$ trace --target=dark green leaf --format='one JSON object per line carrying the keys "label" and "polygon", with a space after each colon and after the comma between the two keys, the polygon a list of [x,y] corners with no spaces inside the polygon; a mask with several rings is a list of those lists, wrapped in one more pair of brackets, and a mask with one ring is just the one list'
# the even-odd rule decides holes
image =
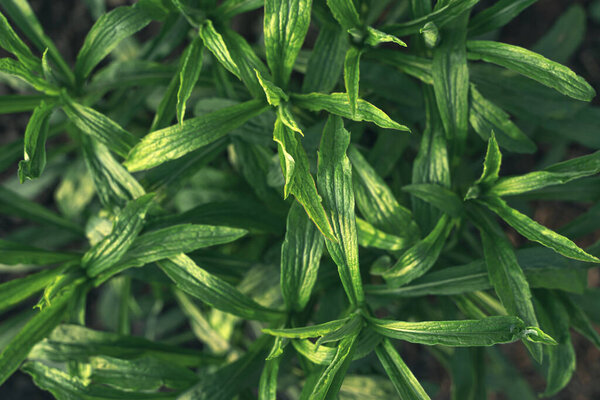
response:
{"label": "dark green leaf", "polygon": [[483,41],[467,41],[467,47],[470,59],[481,60],[499,65],[519,73],[556,90],[563,94],[578,100],[589,101],[595,96],[595,90],[581,77],[568,68],[533,52],[520,47],[499,42]]}
{"label": "dark green leaf", "polygon": [[293,103],[300,107],[313,111],[319,111],[324,110],[330,113],[349,119],[356,121],[366,121],[374,123],[383,128],[400,130],[410,132],[409,128],[394,121],[380,109],[365,100],[358,99],[356,113],[352,113],[347,93],[333,93],[328,95],[319,93],[311,93],[309,94],[295,94],[291,96]]}
{"label": "dark green leaf", "polygon": [[63,217],[60,216],[37,203],[29,200],[17,193],[5,187],[0,185],[0,213],[4,214],[8,214],[16,216],[45,225],[55,226],[80,235],[84,232],[80,226]]}
{"label": "dark green leaf", "polygon": [[192,296],[196,297],[217,309],[237,315],[247,319],[270,321],[278,321],[283,315],[281,312],[264,307],[260,305],[250,298],[244,295],[228,283],[215,276],[210,274],[193,262],[190,258],[183,254],[181,254],[157,263],[161,268],[177,285],[182,290]]}
{"label": "dark green leaf", "polygon": [[130,171],[139,171],[151,168],[170,160],[177,159],[190,152],[215,141],[241,125],[251,118],[264,112],[267,105],[258,100],[251,100],[240,104],[231,106],[202,116],[186,120],[180,125],[174,125],[151,133],[145,136],[136,146],[132,148],[124,164]]}
{"label": "dark green leaf", "polygon": [[359,94],[360,61],[360,59],[362,52],[358,47],[351,46],[346,53],[344,64],[344,78],[346,90],[348,97],[352,115],[355,115],[356,111]]}
{"label": "dark green leaf", "polygon": [[420,235],[419,229],[413,219],[412,212],[399,204],[391,190],[384,181],[362,155],[354,146],[350,146],[348,150],[348,155],[353,167],[353,184],[358,208],[366,220],[382,231],[396,235],[406,239],[410,243],[417,241]]}
{"label": "dark green leaf", "polygon": [[33,380],[37,386],[52,393],[56,398],[65,399],[105,400],[112,399],[127,398],[132,400],[153,399],[175,399],[175,395],[169,392],[151,393],[124,391],[119,390],[100,385],[90,384],[77,376],[73,376],[61,370],[47,366],[39,362],[29,362],[23,366],[22,370],[32,376]]}
{"label": "dark green leaf", "polygon": [[147,194],[129,202],[125,208],[116,216],[111,232],[83,255],[81,266],[90,277],[95,277],[108,269],[118,262],[130,247],[141,230],[143,226],[146,214],[152,205],[154,194]]}
{"label": "dark green leaf", "polygon": [[16,56],[19,60],[22,63],[30,70],[39,70],[41,66],[40,60],[34,56],[29,48],[16,34],[4,16],[0,12],[0,47]]}
{"label": "dark green leaf", "polygon": [[111,209],[115,207],[121,207],[125,205],[127,201],[133,200],[142,196],[145,192],[143,188],[129,173],[120,163],[116,161],[106,146],[87,136],[82,136],[81,141],[82,141],[83,153],[88,170],[93,179],[97,194],[101,202],[106,208]]}
{"label": "dark green leaf", "polygon": [[342,72],[347,45],[347,41],[345,32],[336,27],[331,27],[326,25],[321,27],[317,39],[310,56],[303,82],[302,89],[303,93],[316,92],[329,93],[336,85]]}
{"label": "dark green leaf", "polygon": [[143,8],[134,6],[123,6],[115,9],[99,18],[89,32],[77,57],[75,68],[75,73],[78,79],[85,79],[97,64],[113,50],[114,50],[121,41],[139,31],[152,21],[149,15]]}
{"label": "dark green leaf", "polygon": [[324,209],[313,178],[310,172],[307,155],[297,135],[290,129],[278,118],[275,123],[273,135],[274,141],[278,143],[279,157],[285,181],[284,192],[284,198],[292,193],[305,210],[308,215],[325,237],[331,240],[336,240],[330,222]]}
{"label": "dark green leaf", "polygon": [[[434,49],[433,54],[432,72],[434,93],[440,116],[448,141],[454,157],[458,157],[462,152],[466,138],[468,126],[469,99],[469,73],[467,63],[467,54],[465,45],[466,35],[466,25],[468,14],[464,14],[455,20],[445,29],[441,31],[443,39],[440,45]],[[451,3],[447,7],[461,2],[456,1]]]}
{"label": "dark green leaf", "polygon": [[71,360],[86,362],[93,356],[105,356],[123,359],[129,359],[147,356],[155,358],[160,358],[179,365],[192,367],[207,363],[213,363],[221,359],[196,350],[187,349],[145,339],[141,337],[128,336],[110,332],[97,331],[78,325],[60,325],[49,335],[47,339],[37,344],[29,356],[34,359],[45,359],[58,362],[65,362]]}
{"label": "dark green leaf", "polygon": [[10,308],[45,288],[49,284],[61,273],[62,269],[60,268],[55,268],[41,271],[22,278],[17,278],[7,282],[0,284],[0,312]]}
{"label": "dark green leaf", "polygon": [[419,198],[439,209],[445,213],[453,217],[458,217],[462,214],[463,208],[462,201],[458,195],[450,190],[438,184],[433,184],[424,183],[420,184],[414,184],[405,186],[401,189],[410,193],[410,194]]}
{"label": "dark green leaf", "polygon": [[309,301],[313,286],[316,282],[323,246],[323,238],[298,202],[294,202],[290,209],[287,219],[287,227],[284,241],[281,248],[281,288],[284,300],[288,309],[301,311]]}
{"label": "dark green leaf", "polygon": [[186,103],[191,94],[198,79],[202,68],[203,47],[202,40],[197,36],[190,44],[182,56],[181,66],[179,74],[179,86],[177,94],[177,118],[179,123],[182,124],[184,119],[186,108]]}
{"label": "dark green leaf", "polygon": [[[523,272],[515,256],[512,246],[496,222],[481,210],[472,208],[470,215],[478,227],[481,236],[486,264],[490,281],[503,305],[509,314],[519,316],[528,326],[538,326],[537,320],[531,299],[531,293]],[[534,357],[541,362],[542,356],[542,350],[540,346],[530,345],[529,349]]]}
{"label": "dark green leaf", "polygon": [[[369,318],[372,328],[383,335],[396,339],[428,345],[439,345],[464,347],[477,346],[489,346],[500,343],[510,343],[521,339],[534,340],[539,340],[538,332],[526,327],[522,320],[514,316],[494,316],[478,320],[435,321],[417,322],[391,321],[373,318]],[[550,339],[546,339],[547,343],[551,343]]]}
{"label": "dark green leaf", "polygon": [[0,385],[4,383],[19,367],[19,366],[27,356],[34,345],[48,335],[61,321],[65,313],[67,306],[73,295],[73,290],[62,293],[51,305],[36,313],[0,353]]}
{"label": "dark green leaf", "polygon": [[544,397],[553,396],[565,387],[571,379],[576,366],[575,353],[569,330],[569,315],[567,310],[557,297],[547,291],[542,293],[536,293],[536,307],[540,320],[541,326],[557,340],[558,346],[545,347],[548,357],[548,368],[546,374],[546,388],[543,394]]}
{"label": "dark green leaf", "polygon": [[388,339],[384,339],[375,349],[378,358],[397,391],[402,400],[429,400],[430,398],[425,391],[417,379],[410,370]]}
{"label": "dark green leaf", "polygon": [[347,295],[353,305],[361,304],[364,300],[358,258],[358,241],[356,229],[354,210],[355,206],[352,179],[352,168],[346,153],[350,140],[350,133],[344,129],[343,122],[340,117],[330,116],[324,128],[319,151],[318,177],[317,181],[319,190],[323,197],[323,205],[328,212],[336,241],[326,241],[326,245],[330,255],[338,267],[338,272]]}
{"label": "dark green leaf", "polygon": [[400,287],[425,274],[434,264],[437,260],[444,246],[454,224],[447,215],[443,215],[432,231],[423,239],[410,248],[389,268],[385,270],[382,274],[389,287]]}
{"label": "dark green leaf", "polygon": [[264,27],[265,45],[267,61],[273,75],[274,82],[282,87],[286,87],[296,59],[302,45],[310,23],[312,0],[265,0]]}
{"label": "dark green leaf", "polygon": [[24,160],[19,162],[19,179],[22,184],[27,179],[34,179],[39,177],[42,173],[45,167],[46,161],[46,153],[45,148],[48,131],[49,121],[50,116],[54,108],[52,104],[48,105],[42,101],[40,105],[34,110],[25,130],[24,145]]}
{"label": "dark green leaf", "polygon": [[360,17],[357,11],[353,0],[327,0],[327,4],[332,13],[334,17],[345,30],[352,28],[361,26]]}
{"label": "dark green leaf", "polygon": [[475,85],[471,85],[470,96],[469,121],[472,127],[483,140],[488,140],[493,131],[500,146],[510,151],[518,153],[533,153],[536,149],[536,144],[524,134],[519,127],[512,122],[509,115],[499,107],[485,98],[477,89]]}
{"label": "dark green leaf", "polygon": [[587,253],[567,238],[543,226],[532,219],[507,205],[502,199],[494,197],[490,197],[479,201],[495,213],[518,232],[530,240],[535,241],[549,248],[566,257],[582,261],[598,263],[600,262],[598,258]]}
{"label": "dark green leaf", "polygon": [[454,1],[447,1],[443,3],[438,3],[438,6],[436,10],[429,14],[411,21],[386,26],[385,30],[397,36],[403,36],[418,33],[427,23],[432,22],[436,24],[439,29],[449,22],[453,20],[472,8],[480,0],[456,0]]}
{"label": "dark green leaf", "polygon": [[126,157],[131,148],[138,142],[137,138],[123,128],[113,120],[91,108],[79,104],[64,94],[62,107],[67,116],[77,127],[86,134],[98,140],[120,156]]}

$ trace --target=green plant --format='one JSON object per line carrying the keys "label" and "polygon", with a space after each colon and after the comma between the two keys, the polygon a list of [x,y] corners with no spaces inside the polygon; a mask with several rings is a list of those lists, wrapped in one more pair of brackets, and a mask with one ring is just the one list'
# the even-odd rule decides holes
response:
{"label": "green plant", "polygon": [[[568,384],[576,365],[569,330],[572,326],[600,348],[600,338],[586,311],[597,305],[598,290],[587,289],[587,269],[599,262],[597,244],[583,250],[567,237],[579,238],[595,230],[598,221],[600,152],[559,162],[572,142],[600,149],[591,127],[598,126],[598,109],[587,104],[596,93],[587,82],[563,65],[580,43],[586,14],[580,6],[571,7],[532,51],[488,39],[535,0],[501,0],[473,11],[479,0],[400,1],[338,0],[143,0],[105,12],[103,1],[87,1],[96,20],[71,68],[45,33],[26,0],[0,0],[6,18],[0,14],[0,46],[12,55],[0,60],[1,79],[18,94],[0,96],[0,113],[32,111],[23,138],[0,148],[0,170],[14,167],[24,146],[24,158],[18,165],[19,183],[8,178],[0,188],[0,213],[19,219],[0,242],[1,271],[26,275],[0,284],[0,312],[8,313],[0,325],[0,384],[20,368],[58,399],[74,399],[275,399],[277,391],[286,399],[379,398],[429,399],[428,394],[401,358],[396,343],[421,343],[453,376],[453,399],[485,399],[485,364],[494,371],[495,388],[513,398],[535,398],[524,381],[491,345],[521,341],[544,372],[548,397]],[[556,232],[532,220],[527,199],[593,202],[590,210]],[[554,146],[534,171],[513,177],[500,172],[502,155],[537,152],[536,142]],[[264,37],[252,43],[230,28],[233,16],[264,8]],[[529,241],[516,251],[498,221],[498,217]],[[311,50],[302,47],[311,23],[319,33]],[[133,35],[155,21],[155,34],[140,42]],[[90,301],[103,330],[91,330]],[[25,300],[43,291],[34,311]],[[50,201],[34,202],[40,193],[54,193]]]}

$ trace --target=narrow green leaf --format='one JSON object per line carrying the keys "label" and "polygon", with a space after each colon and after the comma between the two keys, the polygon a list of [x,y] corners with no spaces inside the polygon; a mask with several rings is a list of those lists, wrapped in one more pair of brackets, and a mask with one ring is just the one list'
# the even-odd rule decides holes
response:
{"label": "narrow green leaf", "polygon": [[326,25],[322,25],[320,30],[308,62],[302,86],[302,93],[316,92],[327,93],[332,92],[338,81],[343,68],[345,53],[348,46],[347,35],[345,32],[337,27],[333,27]]}
{"label": "narrow green leaf", "polygon": [[385,232],[376,228],[368,222],[357,217],[356,220],[356,225],[359,245],[363,247],[371,247],[391,251],[395,251],[403,249],[409,246],[412,242],[412,240],[408,240]]}
{"label": "narrow green leaf", "polygon": [[0,239],[0,259],[3,264],[11,265],[22,264],[40,265],[51,264],[73,260],[79,258],[78,254],[69,252],[51,251],[15,242]]}
{"label": "narrow green leaf", "polygon": [[105,356],[126,359],[130,359],[147,356],[164,359],[169,362],[184,366],[194,367],[202,364],[219,362],[223,359],[189,348],[183,348],[148,340],[144,338],[117,334],[118,333],[97,331],[78,325],[59,325],[50,335],[47,339],[37,344],[33,349],[30,355],[31,359],[43,359],[59,362],[75,360],[87,363],[91,356]]}
{"label": "narrow green leaf", "polygon": [[28,46],[19,38],[10,25],[4,15],[0,13],[0,47],[16,56],[19,60],[22,63],[30,70],[35,71],[40,69],[41,65],[40,60],[34,56]]}
{"label": "narrow green leaf", "polygon": [[[414,161],[412,172],[412,184],[418,184],[427,183],[438,184],[447,188],[451,188],[451,179],[450,164],[448,148],[444,130],[436,104],[434,92],[432,88],[424,88],[426,119],[426,124],[417,155]],[[435,208],[419,199],[412,197],[412,207],[415,218],[422,231],[426,233],[431,231],[435,226],[441,216],[441,212]]]}
{"label": "narrow green leaf", "polygon": [[260,305],[250,298],[244,295],[228,283],[217,277],[210,274],[200,267],[184,254],[182,254],[157,262],[160,267],[181,290],[222,311],[234,314],[246,319],[269,321],[276,321],[281,319],[283,315],[281,312],[264,307]]}
{"label": "narrow green leaf", "polygon": [[293,103],[300,107],[313,111],[319,111],[324,110],[330,113],[349,119],[356,121],[366,121],[374,123],[383,128],[400,130],[410,132],[409,128],[394,121],[380,109],[365,100],[358,99],[356,112],[353,115],[347,93],[333,93],[328,95],[319,93],[311,93],[309,94],[295,94],[291,96]]}
{"label": "narrow green leaf", "polygon": [[320,324],[296,328],[289,328],[273,329],[269,328],[261,330],[265,333],[274,336],[296,339],[303,339],[320,337],[338,330],[347,324],[350,318],[345,318],[343,319],[335,320]]}
{"label": "narrow green leaf", "polygon": [[0,312],[2,312],[17,304],[43,289],[48,285],[61,273],[62,269],[60,268],[53,269],[48,269],[26,276],[26,277],[14,279],[0,284]]}
{"label": "narrow green leaf", "polygon": [[372,328],[383,335],[396,339],[427,345],[439,345],[463,347],[478,346],[489,346],[501,343],[510,343],[522,339],[532,340],[528,337],[539,333],[531,333],[520,318],[513,316],[494,316],[478,320],[435,321],[417,322],[392,321],[373,318],[369,318]]}
{"label": "narrow green leaf", "polygon": [[120,163],[116,161],[106,146],[87,136],[82,136],[81,140],[83,149],[84,158],[89,172],[93,179],[97,194],[101,202],[106,208],[111,209],[125,206],[126,202],[141,197],[145,192],[143,188],[129,173]]}
{"label": "narrow green leaf", "polygon": [[441,28],[445,25],[471,9],[480,0],[456,0],[454,1],[447,1],[443,3],[438,3],[436,10],[426,15],[411,21],[389,25],[383,28],[384,30],[398,36],[404,36],[418,33],[426,24],[431,22],[435,23],[438,28]]}
{"label": "narrow green leaf", "polygon": [[180,225],[174,225],[143,234],[137,237],[119,262],[118,269],[121,270],[130,267],[142,266],[147,264],[177,255],[180,253],[187,253],[202,248],[232,242],[242,237],[247,234],[246,230],[221,226],[182,224]]}
{"label": "narrow green leaf", "polygon": [[288,95],[278,86],[270,80],[262,76],[258,70],[255,70],[258,80],[263,90],[266,97],[267,101],[270,105],[275,107],[280,106],[280,102],[287,102],[289,99]]}
{"label": "narrow green leaf", "polygon": [[254,97],[258,97],[262,94],[262,90],[256,76],[255,70],[259,71],[261,75],[267,77],[269,74],[267,69],[261,60],[255,53],[252,48],[244,38],[232,30],[226,28],[219,33],[214,27],[211,21],[207,19],[202,24],[199,31],[205,45],[223,66],[242,81]]}
{"label": "narrow green leaf", "polygon": [[265,4],[264,21],[264,36],[267,62],[271,70],[275,83],[285,88],[288,82],[297,56],[301,48],[309,26],[311,14],[312,0],[266,0]]}
{"label": "narrow green leaf", "polygon": [[334,17],[342,27],[346,30],[352,28],[361,26],[360,17],[358,13],[354,4],[353,0],[327,0],[327,4],[330,10]]}
{"label": "narrow green leaf", "polygon": [[186,103],[190,96],[199,77],[202,66],[203,48],[201,37],[196,37],[190,44],[182,56],[181,66],[179,74],[179,86],[177,94],[177,118],[179,123],[182,124],[184,119],[186,107]]}
{"label": "narrow green leaf", "polygon": [[542,396],[546,397],[553,396],[565,387],[571,379],[576,367],[575,351],[571,339],[569,328],[569,313],[557,296],[549,292],[536,293],[536,307],[540,320],[541,326],[556,339],[558,345],[549,347],[545,347],[548,357],[548,368],[546,372],[546,388]]}
{"label": "narrow green leaf", "polygon": [[125,6],[119,7],[100,17],[90,30],[85,39],[84,43],[77,56],[75,67],[75,73],[78,79],[82,80],[86,78],[97,64],[113,50],[118,46],[121,41],[139,31],[151,22],[151,16],[141,7],[134,6]]}
{"label": "narrow green leaf", "polygon": [[17,60],[10,58],[0,58],[0,72],[14,76],[20,79],[30,85],[38,91],[55,97],[59,92],[57,88],[29,70]]}
{"label": "narrow green leaf", "polygon": [[175,290],[174,293],[176,299],[183,313],[188,317],[193,333],[204,345],[208,346],[213,353],[220,354],[224,353],[230,350],[230,345],[223,335],[218,332],[205,317],[202,310],[197,305],[189,296],[179,290]]}
{"label": "narrow green leaf", "polygon": [[357,105],[359,94],[360,63],[360,59],[362,52],[358,47],[351,46],[346,53],[344,64],[344,78],[346,90],[348,97],[352,115],[355,115],[357,109]]}
{"label": "narrow green leaf", "polygon": [[258,400],[276,400],[277,396],[277,380],[278,376],[279,366],[281,362],[281,357],[266,360],[262,371],[258,389]]}
{"label": "narrow green leaf", "polygon": [[401,399],[406,400],[429,400],[430,398],[425,391],[417,379],[410,370],[391,343],[388,339],[384,339],[375,349],[378,358],[397,391]]}
{"label": "narrow green leaf", "polygon": [[455,217],[459,217],[463,211],[463,206],[462,201],[458,195],[452,191],[438,184],[433,184],[424,183],[420,184],[413,184],[404,186],[402,190],[406,191],[439,209],[450,216]]}
{"label": "narrow green leaf", "polygon": [[403,41],[394,36],[378,30],[369,26],[368,26],[366,30],[367,34],[365,41],[365,43],[373,47],[378,45],[382,43],[394,43],[400,46],[404,47],[408,46]]}
{"label": "narrow green leaf", "polygon": [[[434,49],[433,54],[432,72],[434,93],[440,116],[453,157],[459,157],[462,153],[468,130],[469,94],[469,72],[467,64],[467,53],[465,45],[468,14],[464,14],[449,25],[447,29],[441,31],[443,39],[439,46]],[[456,1],[449,4],[456,4],[460,2]]]}
{"label": "narrow green leaf", "polygon": [[341,340],[346,337],[349,337],[359,332],[362,328],[364,324],[363,318],[359,313],[355,313],[344,325],[337,329],[327,333],[323,335],[316,341],[315,345],[318,347],[324,344],[334,342]]}
{"label": "narrow green leaf", "polygon": [[144,223],[145,216],[152,204],[154,194],[150,193],[129,202],[125,208],[116,216],[111,232],[106,237],[96,244],[83,255],[81,266],[86,272],[88,276],[95,277],[117,263],[131,246],[142,228]]}
{"label": "narrow green leaf", "polygon": [[220,12],[224,19],[228,19],[236,15],[257,9],[264,6],[264,0],[225,0],[219,6],[217,10],[218,14]]}
{"label": "narrow green leaf", "polygon": [[224,366],[213,372],[202,374],[195,385],[183,393],[178,396],[178,400],[229,400],[235,398],[239,392],[251,385],[256,385],[264,359],[266,354],[265,350],[272,341],[269,336],[263,335],[253,342],[247,352],[235,361]]}
{"label": "narrow green leaf", "polygon": [[159,389],[163,386],[174,389],[181,389],[186,388],[197,381],[197,377],[195,373],[184,367],[162,359],[145,356],[139,358],[127,360],[105,356],[94,356],[89,358],[89,364],[91,368],[91,374],[90,378],[94,383],[103,384],[119,389],[131,391],[153,391]]}
{"label": "narrow green leaf", "polygon": [[575,158],[549,166],[542,171],[537,171],[518,176],[502,178],[490,189],[488,193],[495,196],[508,196],[521,194],[553,185],[563,184],[573,180],[600,173],[600,152],[596,152],[588,155]]}
{"label": "narrow green leaf", "polygon": [[494,132],[492,132],[490,137],[488,143],[487,149],[484,161],[483,169],[482,173],[480,177],[476,182],[476,184],[491,184],[497,181],[499,176],[499,171],[501,166],[502,160],[502,155],[495,137]]}
{"label": "narrow green leaf", "polygon": [[428,58],[416,56],[411,54],[407,54],[395,50],[380,48],[376,49],[371,49],[364,54],[369,59],[374,59],[378,61],[389,65],[429,85],[433,85],[432,66],[432,60]]}
{"label": "narrow green leaf", "polygon": [[36,313],[0,353],[0,385],[4,383],[19,367],[19,366],[27,356],[34,345],[48,335],[61,321],[65,313],[67,306],[73,295],[73,290],[62,293],[59,297],[55,299],[51,305]]}
{"label": "narrow green leaf", "polygon": [[24,160],[19,162],[19,168],[18,173],[21,184],[27,179],[34,179],[39,177],[42,173],[45,167],[46,161],[46,153],[45,148],[48,131],[49,121],[50,116],[54,108],[52,104],[48,105],[42,101],[40,105],[35,109],[26,127],[24,141]]}
{"label": "narrow green leaf", "polygon": [[304,208],[307,214],[324,236],[330,240],[336,240],[330,222],[324,209],[313,178],[310,172],[308,160],[306,153],[296,134],[283,124],[279,117],[275,123],[273,135],[274,141],[278,144],[279,156],[281,166],[285,180],[284,193],[286,198],[291,192]]}
{"label": "narrow green leaf", "polygon": [[298,133],[303,136],[304,135],[300,127],[290,109],[290,103],[282,103],[277,109],[277,116],[285,126],[293,131]]}
{"label": "narrow green leaf", "polygon": [[303,391],[309,394],[309,399],[319,400],[330,399],[335,399],[347,370],[352,359],[353,354],[356,348],[356,342],[358,331],[353,335],[345,338],[338,344],[336,353],[332,361],[323,371],[314,385],[306,385]]}
{"label": "narrow green leaf", "polygon": [[383,276],[388,286],[393,287],[400,287],[425,274],[428,270],[432,268],[439,256],[454,225],[453,221],[446,215],[443,215],[434,228],[426,237],[407,250],[391,267],[383,272]]}
{"label": "narrow green leaf", "polygon": [[533,153],[536,149],[536,144],[524,134],[519,127],[512,122],[509,115],[499,107],[485,98],[476,88],[472,83],[470,91],[469,121],[472,127],[483,140],[488,140],[491,135],[491,131],[495,133],[499,146],[516,153]]}
{"label": "narrow green leaf", "polygon": [[[335,356],[337,349],[337,347],[319,346],[307,339],[297,339],[291,340],[291,344],[299,354],[308,359],[312,363],[320,365],[330,365]],[[353,355],[353,360],[358,360],[370,355],[382,339],[383,337],[368,327],[363,327],[357,340],[356,349]]]}
{"label": "narrow green leaf", "polygon": [[[481,236],[486,264],[490,281],[502,303],[508,313],[520,317],[528,326],[538,326],[537,320],[531,299],[531,293],[524,274],[514,253],[512,246],[496,222],[480,209],[470,208],[470,216],[478,227]],[[542,358],[542,348],[538,345],[530,345],[529,350],[540,363]]]}
{"label": "narrow green leaf", "polygon": [[494,4],[475,15],[469,22],[469,36],[477,36],[497,29],[505,25],[516,17],[525,9],[537,1],[538,0],[499,0]]}
{"label": "narrow green leaf", "polygon": [[45,225],[54,226],[64,229],[79,235],[83,234],[82,228],[77,224],[49,210],[43,206],[24,197],[18,193],[5,187],[0,184],[0,213],[18,217]]}
{"label": "narrow green leaf", "polygon": [[520,47],[499,42],[485,41],[468,41],[467,46],[469,58],[475,60],[481,60],[502,66],[535,80],[542,84],[552,88],[565,95],[578,100],[589,101],[596,95],[595,90],[581,77],[568,68],[533,52]]}
{"label": "narrow green leaf", "polygon": [[47,49],[50,57],[53,62],[59,69],[62,76],[69,86],[74,83],[74,77],[70,67],[65,61],[51,39],[45,34],[41,25],[32,9],[27,1],[21,0],[2,0],[2,7],[19,28],[30,40],[35,47],[42,53]]}
{"label": "narrow green leaf", "polygon": [[565,294],[561,294],[560,299],[568,314],[571,326],[596,346],[596,348],[600,349],[600,332],[599,334],[589,317],[580,306],[573,301]]}
{"label": "narrow green leaf", "polygon": [[399,204],[391,190],[384,181],[362,155],[354,146],[349,146],[348,155],[353,167],[353,186],[355,191],[356,201],[358,208],[367,221],[377,228],[385,232],[393,234],[406,239],[410,243],[416,241],[420,235],[419,229],[414,220],[411,211]]}
{"label": "narrow green leaf", "polygon": [[145,136],[136,146],[132,148],[124,164],[129,171],[135,172],[151,168],[170,160],[177,159],[190,152],[215,141],[241,125],[251,118],[264,112],[267,106],[261,100],[251,100],[246,102],[221,109],[217,111],[184,121],[181,125],[174,125],[151,133]]}
{"label": "narrow green leaf", "polygon": [[56,398],[67,399],[80,399],[101,400],[125,398],[133,400],[171,399],[175,399],[175,395],[170,392],[149,393],[141,392],[124,391],[100,385],[90,384],[77,376],[73,376],[59,369],[47,366],[39,362],[28,362],[23,366],[22,370],[32,376],[33,380],[37,386],[52,393]]}
{"label": "narrow green leaf", "polygon": [[364,300],[358,257],[358,242],[354,210],[355,206],[352,179],[352,168],[346,153],[350,140],[350,133],[344,129],[343,122],[340,117],[330,116],[324,128],[319,150],[318,175],[317,183],[324,200],[324,206],[328,212],[336,241],[327,241],[326,245],[329,253],[338,267],[338,272],[347,295],[352,305],[361,304]]}
{"label": "narrow green leaf", "polygon": [[205,45],[215,57],[227,70],[241,79],[240,71],[229,50],[221,34],[215,30],[212,21],[207,19],[200,27],[199,33]]}
{"label": "narrow green leaf", "polygon": [[518,211],[508,206],[506,202],[499,198],[494,197],[490,197],[479,201],[495,213],[518,232],[530,240],[535,241],[549,248],[566,257],[588,262],[600,263],[598,258],[587,253],[569,239],[545,227]]}
{"label": "narrow green leaf", "polygon": [[[427,295],[447,295],[460,294],[488,290],[492,288],[488,274],[485,260],[478,260],[467,264],[441,269],[429,273],[424,276],[413,281],[409,285],[397,288],[390,288],[385,285],[365,285],[365,291],[371,295],[384,296],[413,297]],[[539,288],[556,289],[576,293],[583,293],[587,285],[587,270],[575,268],[569,260],[543,247],[516,250],[515,254],[520,265],[531,288]]]}
{"label": "narrow green leaf", "polygon": [[64,94],[62,108],[68,117],[77,127],[86,134],[98,140],[120,156],[125,157],[132,147],[138,142],[137,138],[127,131],[114,121],[93,109],[77,103],[66,95]]}
{"label": "narrow green leaf", "polygon": [[290,208],[287,219],[287,227],[284,241],[281,248],[281,289],[284,300],[288,309],[301,311],[309,301],[313,287],[316,282],[320,261],[323,249],[323,238],[298,202],[294,202]]}
{"label": "narrow green leaf", "polygon": [[17,95],[4,95],[0,96],[0,114],[10,114],[27,111],[33,111],[39,106],[42,101],[46,101],[47,104],[52,103],[52,98],[44,95],[27,95],[19,94]]}

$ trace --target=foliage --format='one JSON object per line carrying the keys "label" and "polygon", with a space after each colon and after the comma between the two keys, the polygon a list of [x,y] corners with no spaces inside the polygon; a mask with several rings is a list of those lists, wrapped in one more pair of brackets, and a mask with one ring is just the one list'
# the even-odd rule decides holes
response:
{"label": "foliage", "polygon": [[[573,327],[600,348],[600,339],[589,311],[598,304],[597,290],[587,288],[587,270],[600,262],[597,244],[583,250],[575,241],[598,227],[600,151],[565,160],[573,142],[598,150],[599,108],[589,105],[596,91],[565,65],[582,40],[585,10],[574,4],[531,50],[494,40],[498,31],[534,1],[501,0],[486,9],[475,0],[257,0],[143,0],[107,11],[104,0],[85,1],[96,20],[71,66],[49,38],[26,0],[0,0],[0,46],[11,55],[0,60],[1,81],[15,93],[0,96],[0,113],[31,112],[23,137],[0,148],[0,170],[19,169],[0,185],[0,213],[15,222],[0,243],[1,270],[14,278],[0,284],[0,384],[19,368],[58,399],[331,399],[376,398],[429,399],[438,389],[427,376],[415,376],[396,345],[407,342],[423,345],[453,377],[453,399],[485,399],[486,368],[497,383],[491,388],[527,399],[533,392],[493,345],[521,341],[547,379],[546,397],[567,386],[576,366],[570,331]],[[533,220],[529,200],[556,200],[594,203],[588,212],[556,232]],[[522,153],[535,153],[539,144],[554,146],[532,172],[509,176],[505,167]],[[233,17],[264,14],[263,34],[254,42],[232,30]],[[517,251],[498,221],[503,221],[528,241]],[[40,297],[33,310],[28,299]]]}

